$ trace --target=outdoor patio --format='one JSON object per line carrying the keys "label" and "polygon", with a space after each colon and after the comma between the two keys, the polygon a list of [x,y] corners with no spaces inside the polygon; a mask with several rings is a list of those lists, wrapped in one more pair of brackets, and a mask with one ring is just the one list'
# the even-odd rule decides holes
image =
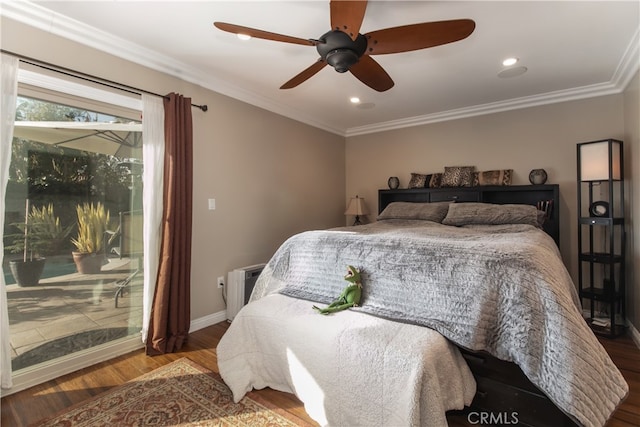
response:
{"label": "outdoor patio", "polygon": [[137,269],[137,260],[113,258],[104,266],[99,274],[84,274],[74,273],[41,279],[38,286],[21,287],[15,284],[7,285],[7,292],[10,326],[10,336],[13,366],[14,370],[19,369],[66,354],[136,333],[141,329],[142,308],[142,274],[137,274],[126,288],[124,295],[118,298],[118,308],[115,307],[116,282],[126,278]]}

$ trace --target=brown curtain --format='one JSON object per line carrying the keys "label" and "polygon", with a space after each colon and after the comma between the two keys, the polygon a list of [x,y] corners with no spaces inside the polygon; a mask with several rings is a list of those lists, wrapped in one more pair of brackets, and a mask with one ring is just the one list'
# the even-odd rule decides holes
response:
{"label": "brown curtain", "polygon": [[161,247],[157,281],[151,312],[151,316],[146,346],[146,354],[153,355],[178,351],[187,342],[190,323],[190,285],[192,222],[193,142],[191,107],[191,99],[172,93],[164,99],[165,121],[164,193]]}

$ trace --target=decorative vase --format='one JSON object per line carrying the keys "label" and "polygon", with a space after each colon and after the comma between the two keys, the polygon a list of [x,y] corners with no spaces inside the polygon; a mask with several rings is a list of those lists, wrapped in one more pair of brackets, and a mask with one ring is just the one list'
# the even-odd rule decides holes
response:
{"label": "decorative vase", "polygon": [[46,258],[38,258],[31,260],[14,260],[10,261],[10,270],[17,284],[22,287],[27,286],[37,286],[44,269]]}
{"label": "decorative vase", "polygon": [[398,188],[399,186],[399,181],[398,177],[393,176],[388,179],[388,184],[389,188],[393,190]]}
{"label": "decorative vase", "polygon": [[534,185],[540,185],[544,184],[547,180],[547,174],[545,170],[543,169],[532,169],[529,175],[529,181]]}
{"label": "decorative vase", "polygon": [[76,252],[72,252],[74,262],[75,262],[78,273],[83,274],[97,274],[101,272],[101,267],[102,267],[105,256],[103,253],[90,253]]}

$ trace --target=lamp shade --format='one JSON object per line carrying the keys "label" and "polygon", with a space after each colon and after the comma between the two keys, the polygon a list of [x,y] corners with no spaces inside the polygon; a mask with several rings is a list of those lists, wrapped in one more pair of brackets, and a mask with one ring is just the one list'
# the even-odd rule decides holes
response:
{"label": "lamp shade", "polygon": [[348,206],[346,212],[345,210],[345,215],[352,215],[357,216],[364,215],[368,215],[368,210],[364,202],[364,198],[360,198],[356,195],[357,196],[351,199]]}
{"label": "lamp shade", "polygon": [[605,181],[610,179],[610,177],[614,180],[620,180],[621,173],[620,172],[621,146],[616,140],[606,140],[597,142],[580,144],[579,147],[580,169],[580,181]]}

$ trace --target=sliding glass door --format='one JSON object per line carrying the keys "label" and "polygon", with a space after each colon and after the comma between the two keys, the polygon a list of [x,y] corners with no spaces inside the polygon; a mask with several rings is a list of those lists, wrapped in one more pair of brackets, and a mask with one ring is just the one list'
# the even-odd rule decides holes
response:
{"label": "sliding glass door", "polygon": [[124,340],[139,344],[142,319],[143,248],[142,241],[142,129],[139,111],[88,98],[21,86],[17,104],[10,173],[6,199],[4,239],[5,249],[3,271],[7,288],[11,347],[14,378],[22,372],[63,363],[69,372],[78,360],[92,352],[104,352],[105,347]]}

